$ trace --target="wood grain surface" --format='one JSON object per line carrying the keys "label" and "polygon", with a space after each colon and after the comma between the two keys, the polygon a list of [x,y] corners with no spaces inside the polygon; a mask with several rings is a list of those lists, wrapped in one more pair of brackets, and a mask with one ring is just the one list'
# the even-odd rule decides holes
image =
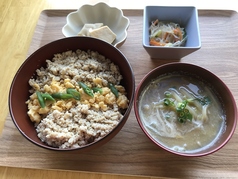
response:
{"label": "wood grain surface", "polygon": [[[192,158],[180,157],[164,151],[156,146],[144,135],[137,122],[134,113],[133,109],[127,122],[120,132],[110,142],[95,150],[81,154],[77,154],[77,152],[55,152],[39,148],[25,139],[16,129],[8,114],[0,140],[0,165],[12,167],[38,169],[52,169],[89,172],[96,172],[100,178],[100,173],[105,173],[118,175],[137,176],[167,177],[170,178],[193,178],[228,177],[238,177],[238,132],[236,130],[232,138],[225,147],[213,154],[205,157]],[[237,49],[238,45],[238,34],[236,33],[238,29],[238,16],[236,12],[232,11],[206,10],[199,10],[199,21],[202,45],[202,48],[196,52],[178,61],[196,64],[209,70],[217,75],[227,84],[234,96],[236,101],[238,100],[238,73],[237,69],[238,65],[238,53]],[[142,46],[142,10],[123,10],[124,14],[130,19],[130,26],[128,30],[128,37],[124,45],[119,48],[129,60],[133,68],[137,85],[144,75],[152,69],[161,64],[172,62],[171,60],[151,60]],[[42,46],[51,41],[64,37],[61,31],[62,26],[66,23],[66,15],[72,10],[46,10],[41,13],[35,29],[28,53],[29,55]]]}

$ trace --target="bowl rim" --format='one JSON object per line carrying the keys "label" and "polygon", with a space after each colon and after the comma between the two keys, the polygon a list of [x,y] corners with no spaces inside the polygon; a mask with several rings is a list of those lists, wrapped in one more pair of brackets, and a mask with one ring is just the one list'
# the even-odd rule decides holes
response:
{"label": "bowl rim", "polygon": [[[188,157],[199,157],[206,156],[210,154],[214,153],[224,147],[232,137],[236,129],[238,117],[237,111],[237,107],[236,102],[232,93],[226,84],[216,75],[212,72],[205,68],[194,64],[183,62],[170,62],[157,67],[151,70],[145,75],[144,75],[142,79],[137,86],[135,93],[134,104],[134,110],[137,121],[144,134],[149,138],[151,142],[155,144],[156,146],[161,148],[168,152],[179,156]],[[234,121],[233,121],[231,130],[229,134],[225,140],[218,145],[218,147],[214,148],[214,149],[207,152],[193,153],[185,153],[172,150],[161,144],[152,137],[147,131],[141,121],[138,108],[138,104],[140,95],[139,91],[142,85],[149,76],[154,72],[160,69],[160,68],[172,66],[183,65],[192,66],[200,69],[201,70],[208,72],[214,78],[218,79],[224,88],[226,88],[228,94],[231,99],[231,103],[233,104],[234,116]]]}
{"label": "bowl rim", "polygon": [[[11,119],[16,127],[22,135],[25,138],[32,143],[42,148],[54,151],[60,151],[64,152],[69,151],[82,151],[89,150],[90,146],[92,146],[96,145],[101,142],[104,144],[105,139],[109,137],[111,133],[113,133],[119,126],[123,127],[127,120],[123,117],[125,116],[129,117],[133,104],[135,93],[135,78],[133,74],[133,69],[128,59],[127,58],[119,49],[112,45],[102,40],[96,38],[88,37],[78,37],[72,36],[74,37],[68,37],[55,40],[48,43],[40,47],[27,57],[20,66],[14,76],[11,83],[10,88],[8,95],[8,106]],[[104,136],[98,140],[83,146],[75,148],[71,148],[63,149],[57,148],[50,146],[47,144],[41,144],[32,139],[27,135],[25,133],[20,127],[14,116],[13,112],[12,103],[12,98],[13,88],[16,81],[20,72],[22,69],[31,58],[36,54],[43,50],[48,48],[48,47],[53,45],[58,42],[73,39],[78,39],[82,38],[91,39],[94,41],[100,41],[100,43],[104,43],[105,45],[110,46],[116,51],[124,58],[126,63],[127,63],[128,67],[132,73],[131,78],[132,82],[131,99],[129,102],[128,107],[117,125],[108,133]],[[118,133],[120,132],[119,130]]]}
{"label": "bowl rim", "polygon": [[[127,37],[128,33],[127,31],[129,27],[130,23],[130,19],[124,15],[123,10],[114,6],[109,6],[107,3],[103,2],[99,2],[92,5],[90,4],[85,4],[80,7],[76,10],[69,13],[66,17],[66,24],[63,26],[61,31],[65,37],[70,37],[65,34],[65,30],[69,25],[70,20],[69,20],[71,15],[79,13],[82,8],[86,7],[90,8],[94,8],[99,6],[103,6],[104,8],[108,8],[116,10],[120,12],[122,18],[126,20],[127,23],[126,23],[124,31],[125,35],[121,40],[114,44],[112,45],[118,48],[119,47],[124,43]],[[76,34],[72,36],[77,36],[77,34]]]}

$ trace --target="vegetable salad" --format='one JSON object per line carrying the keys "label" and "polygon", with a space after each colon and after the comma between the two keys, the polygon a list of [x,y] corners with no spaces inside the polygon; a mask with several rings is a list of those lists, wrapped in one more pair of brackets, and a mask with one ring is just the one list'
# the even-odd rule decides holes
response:
{"label": "vegetable salad", "polygon": [[181,28],[179,24],[171,22],[168,23],[163,21],[159,21],[157,18],[155,21],[153,21],[150,27],[150,37],[149,41],[150,45],[155,46],[164,46],[173,47],[184,46],[187,39],[187,36],[184,28]]}

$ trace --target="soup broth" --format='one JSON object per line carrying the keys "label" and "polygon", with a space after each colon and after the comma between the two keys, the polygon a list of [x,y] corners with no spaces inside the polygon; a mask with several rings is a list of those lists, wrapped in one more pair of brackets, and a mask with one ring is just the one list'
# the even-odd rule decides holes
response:
{"label": "soup broth", "polygon": [[173,74],[169,74],[159,77],[151,82],[143,91],[139,101],[139,114],[147,132],[159,143],[172,150],[187,153],[203,150],[217,141],[220,135],[224,132],[226,124],[225,123],[225,114],[223,110],[222,104],[217,96],[211,88],[207,84],[200,80],[191,76],[178,73]]}

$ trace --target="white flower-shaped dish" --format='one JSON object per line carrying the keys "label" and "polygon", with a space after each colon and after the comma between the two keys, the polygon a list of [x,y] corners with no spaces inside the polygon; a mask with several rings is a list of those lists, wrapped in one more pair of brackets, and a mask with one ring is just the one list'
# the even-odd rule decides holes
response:
{"label": "white flower-shaped dish", "polygon": [[68,14],[66,19],[67,23],[66,24],[62,29],[62,33],[67,37],[77,36],[77,35],[86,23],[103,23],[103,25],[107,25],[116,35],[116,38],[112,44],[114,46],[118,48],[119,47],[124,43],[127,37],[127,30],[129,26],[130,22],[128,18],[123,15],[123,11],[117,8],[108,6],[107,4],[101,2],[94,5],[84,5],[80,7],[77,11],[72,12]]}

